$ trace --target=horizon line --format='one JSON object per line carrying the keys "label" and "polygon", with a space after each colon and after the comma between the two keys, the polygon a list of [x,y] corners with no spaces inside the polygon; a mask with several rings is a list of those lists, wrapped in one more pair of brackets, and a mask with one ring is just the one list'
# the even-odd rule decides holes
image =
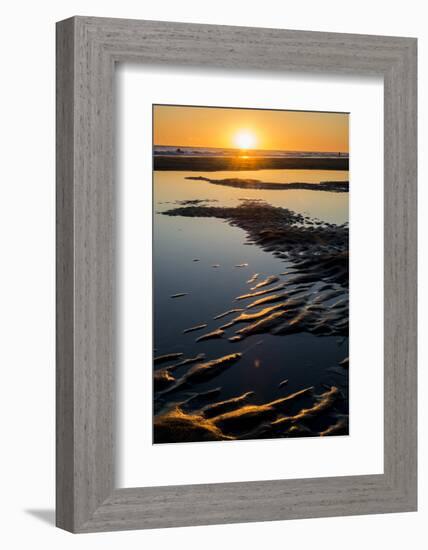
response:
{"label": "horizon line", "polygon": [[[349,151],[327,150],[318,150],[296,149],[272,149],[254,148],[244,149],[248,152],[253,151],[276,151],[294,153],[304,152],[311,153],[333,153],[348,154],[349,156]],[[205,148],[223,150],[233,150],[240,151],[245,150],[238,147],[219,147],[207,145],[189,145],[167,144],[153,144],[152,147],[164,147],[187,148]]]}

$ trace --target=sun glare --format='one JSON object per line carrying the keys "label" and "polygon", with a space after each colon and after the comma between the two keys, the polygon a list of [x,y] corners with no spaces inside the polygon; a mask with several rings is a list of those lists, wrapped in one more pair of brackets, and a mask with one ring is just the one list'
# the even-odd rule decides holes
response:
{"label": "sun glare", "polygon": [[234,138],[234,142],[237,147],[244,150],[251,149],[255,147],[256,143],[256,136],[252,132],[245,130],[241,130],[235,134]]}

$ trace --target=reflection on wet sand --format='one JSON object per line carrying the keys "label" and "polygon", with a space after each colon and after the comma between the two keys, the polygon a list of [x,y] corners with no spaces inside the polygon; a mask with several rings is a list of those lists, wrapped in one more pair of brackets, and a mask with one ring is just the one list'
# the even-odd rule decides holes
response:
{"label": "reflection on wet sand", "polygon": [[[203,204],[180,206],[162,212],[165,217],[219,218],[246,231],[248,240],[273,254],[287,259],[290,267],[284,273],[266,276],[258,282],[258,274],[254,274],[247,282],[250,292],[236,296],[235,301],[244,302],[244,308],[232,308],[205,320],[203,324],[184,330],[190,333],[216,321],[222,323],[195,339],[196,343],[211,339],[227,339],[232,347],[254,334],[280,336],[302,333],[348,338],[348,224],[338,225],[329,223],[317,225],[309,218],[285,208],[275,207],[262,201],[246,201],[235,207],[211,206]],[[208,360],[204,358],[177,376],[177,365],[166,366],[154,372],[155,406],[154,443],[260,438],[339,435],[348,433],[348,393],[347,380],[348,358],[344,357],[335,367],[338,375],[345,374],[343,383],[325,384],[325,391],[318,393],[312,385],[260,404],[256,387],[229,398],[215,400],[215,395],[196,391],[197,386],[215,378],[241,361],[246,351],[233,352],[231,347],[231,353]],[[289,379],[281,381],[278,387],[283,390]],[[184,366],[194,361],[184,359],[179,365]],[[226,324],[222,319],[235,315]],[[165,363],[167,355],[157,359]],[[169,356],[170,363],[176,358]]]}
{"label": "reflection on wet sand", "polygon": [[[286,191],[279,191],[275,189],[256,189],[233,187],[225,185],[215,185],[205,180],[189,180],[188,177],[198,177],[213,178],[222,180],[238,177],[236,172],[230,171],[223,171],[214,173],[204,172],[159,171],[154,173],[156,204],[156,211],[162,212],[176,206],[187,206],[201,204],[216,203],[226,206],[239,206],[241,199],[262,200],[274,206],[286,207],[295,212],[309,217],[314,221],[339,224],[348,220],[348,193],[322,192],[304,189],[290,189]],[[249,171],[239,172],[239,179],[256,179],[264,182],[285,183],[300,181],[317,184],[323,181],[335,181],[346,182],[350,180],[348,171],[300,170],[265,170]]]}

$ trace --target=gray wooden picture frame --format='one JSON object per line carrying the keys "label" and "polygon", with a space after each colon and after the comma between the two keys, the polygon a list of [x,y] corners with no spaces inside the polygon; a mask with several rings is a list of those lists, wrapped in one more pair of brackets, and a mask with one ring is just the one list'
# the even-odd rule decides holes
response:
{"label": "gray wooden picture frame", "polygon": [[[57,526],[73,532],[85,532],[276,520],[346,515],[413,511],[417,509],[416,235],[417,104],[416,39],[407,38],[114,19],[75,17],[57,23],[57,443],[56,448]],[[245,70],[260,74],[264,71],[334,72],[339,74],[380,75],[384,80],[384,262],[385,311],[384,316],[384,474],[341,477],[118,489],[114,485],[115,435],[114,431],[115,361],[115,214],[114,151],[114,69],[117,62]]]}

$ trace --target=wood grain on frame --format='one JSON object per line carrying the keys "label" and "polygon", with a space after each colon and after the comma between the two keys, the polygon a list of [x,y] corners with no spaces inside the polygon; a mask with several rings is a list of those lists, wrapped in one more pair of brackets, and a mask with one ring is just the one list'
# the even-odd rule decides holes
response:
{"label": "wood grain on frame", "polygon": [[[412,38],[326,33],[129,20],[76,17],[57,23],[57,526],[73,532],[84,532],[291,519],[326,516],[413,511],[417,507],[416,296],[416,40]],[[115,428],[114,409],[115,325],[115,215],[113,103],[114,62],[245,70],[254,72],[334,72],[340,74],[381,75],[384,79],[385,276],[384,353],[384,473],[375,475],[122,489],[114,488]]]}

